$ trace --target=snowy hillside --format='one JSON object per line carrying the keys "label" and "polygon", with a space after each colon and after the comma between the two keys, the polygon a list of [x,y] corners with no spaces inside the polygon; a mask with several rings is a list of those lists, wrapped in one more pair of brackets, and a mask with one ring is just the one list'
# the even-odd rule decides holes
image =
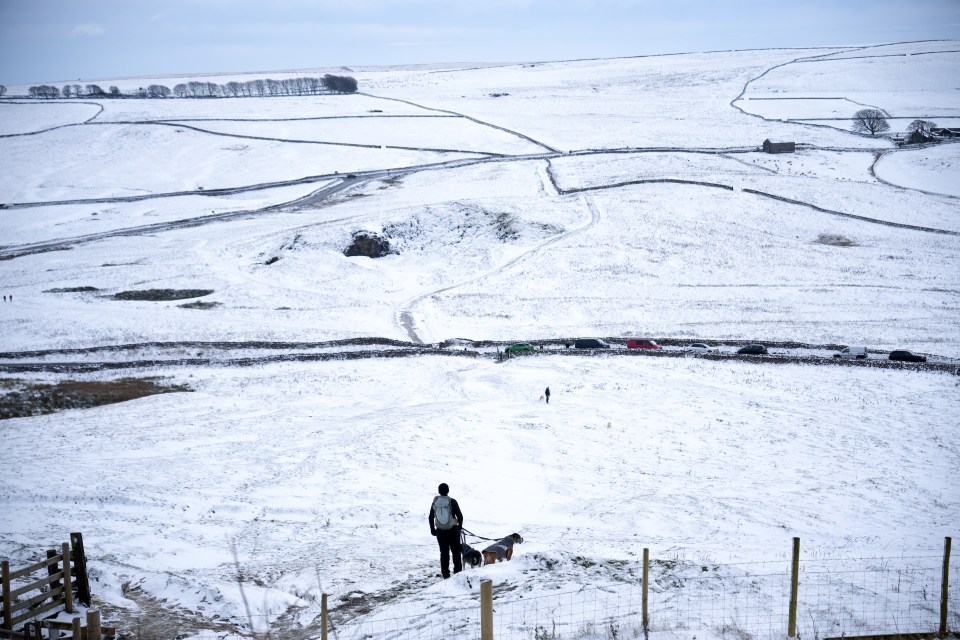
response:
{"label": "snowy hillside", "polygon": [[[0,421],[7,471],[0,489],[0,557],[22,567],[75,531],[83,532],[96,602],[107,623],[143,636],[319,638],[320,595],[328,593],[339,637],[475,638],[479,578],[493,579],[503,637],[530,638],[560,621],[559,638],[605,638],[637,579],[644,548],[654,557],[656,638],[782,637],[786,630],[779,581],[794,537],[802,538],[805,562],[859,563],[872,573],[913,559],[915,589],[940,588],[932,568],[960,520],[960,315],[960,143],[898,149],[889,137],[852,134],[850,117],[866,105],[887,112],[893,135],[918,118],[953,127],[960,123],[960,46],[954,41],[881,46],[724,52],[529,64],[353,69],[361,94],[293,98],[25,100],[26,87],[13,87],[0,104],[0,322],[0,378],[6,398],[33,385],[152,378],[193,391]],[[805,578],[801,636],[924,631],[937,621],[935,597],[870,595],[834,566]],[[438,580],[437,548],[425,521],[438,482],[449,483],[471,530],[484,538],[523,533],[513,561]],[[356,231],[389,239],[391,253],[376,259],[343,255]],[[689,593],[707,574],[714,580],[699,593],[721,594],[725,604],[694,610]],[[607,337],[615,348],[597,354],[563,347],[579,336]],[[868,345],[867,362],[839,362],[830,356],[839,345]],[[624,348],[636,336],[661,340],[665,349],[648,356]],[[589,621],[564,610],[568,594],[595,602]],[[893,348],[924,354],[927,365],[888,365]],[[745,342],[767,342],[773,355],[751,359],[734,353]],[[764,139],[797,142],[796,154],[762,154]],[[513,341],[544,347],[503,361],[497,352]],[[951,626],[960,628],[960,586],[951,578]],[[718,351],[699,358],[688,345],[708,341]],[[117,80],[123,90],[172,79]]]}

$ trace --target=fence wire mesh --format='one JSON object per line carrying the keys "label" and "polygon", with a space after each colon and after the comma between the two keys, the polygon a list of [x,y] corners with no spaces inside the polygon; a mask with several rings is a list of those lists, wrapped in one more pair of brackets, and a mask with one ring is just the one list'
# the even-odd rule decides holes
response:
{"label": "fence wire mesh", "polygon": [[360,621],[353,621],[340,625],[331,625],[329,637],[335,640],[475,640],[481,638],[479,597],[476,605],[468,607],[446,607],[439,603],[435,606],[411,609],[409,614],[390,617],[369,616]]}
{"label": "fence wire mesh", "polygon": [[[633,637],[648,640],[781,640],[788,635],[791,587],[791,561],[728,564],[716,564],[677,560],[651,560],[649,574],[647,627],[643,624],[643,586],[640,580],[553,593],[531,592],[520,596],[516,590],[498,594],[494,584],[493,629],[495,640],[625,640]],[[806,560],[800,563],[796,630],[799,640],[888,634],[935,633],[940,627],[943,556]],[[340,640],[379,638],[391,640],[477,639],[481,638],[479,594],[475,606],[451,608],[436,604],[426,607],[411,604],[410,614],[385,618],[372,617],[337,627],[331,637]],[[948,630],[960,630],[960,583],[956,571],[950,572]]]}
{"label": "fence wire mesh", "polygon": [[695,564],[654,561],[651,563],[649,596],[650,630],[672,637],[719,637],[782,638],[787,635],[790,585],[790,562],[778,562],[735,565]]}
{"label": "fence wire mesh", "polygon": [[642,635],[642,586],[638,584],[621,584],[609,587],[585,589],[505,601],[494,601],[494,638],[505,640],[535,639],[546,640],[565,638],[632,638]]}
{"label": "fence wire mesh", "polygon": [[[870,558],[807,562],[801,563],[798,605],[798,634],[809,637],[831,637],[899,633],[935,632],[939,629],[943,558],[931,556],[895,559]],[[956,599],[951,599],[955,626],[958,609]],[[951,580],[955,591],[957,580]]]}

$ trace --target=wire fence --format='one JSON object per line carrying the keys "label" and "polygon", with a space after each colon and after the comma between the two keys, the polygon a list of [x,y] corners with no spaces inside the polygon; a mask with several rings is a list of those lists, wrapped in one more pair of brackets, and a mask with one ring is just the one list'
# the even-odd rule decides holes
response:
{"label": "wire fence", "polygon": [[375,617],[340,625],[333,625],[329,636],[337,640],[476,640],[481,637],[480,626],[480,605],[456,608],[446,607],[439,605],[426,611],[421,610],[405,615],[386,618]]}
{"label": "wire fence", "polygon": [[[943,558],[931,557],[902,558],[897,561],[875,558],[852,560],[820,561],[802,570],[798,608],[798,630],[808,637],[830,637],[938,631],[940,621],[941,593]],[[952,578],[950,587],[954,593],[949,596],[948,624],[953,616],[951,628],[960,630],[960,609],[958,605],[958,581]]]}
{"label": "wire fence", "polygon": [[[739,564],[717,564],[678,560],[651,560],[646,590],[641,579],[561,592],[520,592],[516,586],[493,587],[492,636],[481,636],[481,606],[446,608],[441,604],[409,603],[411,615],[351,622],[337,628],[332,636],[338,640],[384,639],[393,640],[476,639],[519,640],[625,640],[633,637],[648,640],[781,640],[789,634],[793,564],[790,560]],[[808,559],[798,564],[796,637],[804,640],[890,634],[936,633],[941,629],[943,608],[946,604],[946,628],[955,633],[960,627],[960,581],[953,571],[943,600],[944,555],[889,558]]]}
{"label": "wire fence", "polygon": [[660,632],[677,632],[682,637],[687,633],[693,633],[700,637],[713,635],[723,637],[732,635],[740,637],[747,633],[752,638],[782,638],[787,636],[791,577],[789,561],[740,565],[679,565],[655,570],[656,560],[650,574],[650,630]]}
{"label": "wire fence", "polygon": [[502,602],[494,601],[494,637],[500,639],[536,639],[606,637],[638,637],[630,634],[642,634],[642,585],[621,584],[608,587],[587,589],[570,592],[551,594]]}

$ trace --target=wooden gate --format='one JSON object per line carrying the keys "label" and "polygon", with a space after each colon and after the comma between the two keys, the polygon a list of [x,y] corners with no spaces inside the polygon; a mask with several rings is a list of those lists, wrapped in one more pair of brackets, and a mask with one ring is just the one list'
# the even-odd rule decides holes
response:
{"label": "wooden gate", "polygon": [[59,549],[47,550],[45,559],[23,568],[12,569],[8,561],[0,561],[0,633],[0,637],[23,637],[23,633],[16,631],[30,624],[31,628],[57,625],[43,620],[61,612],[74,613],[74,600],[90,606],[90,593],[81,533],[71,533],[71,543],[63,543]]}

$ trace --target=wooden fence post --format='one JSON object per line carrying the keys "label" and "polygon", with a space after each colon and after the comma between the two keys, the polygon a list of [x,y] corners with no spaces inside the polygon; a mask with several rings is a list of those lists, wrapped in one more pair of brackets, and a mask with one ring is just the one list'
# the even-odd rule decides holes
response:
{"label": "wooden fence post", "polygon": [[74,617],[72,620],[72,638],[82,638],[82,628],[81,619],[78,617]]}
{"label": "wooden fence post", "polygon": [[[59,572],[58,566],[60,561],[56,562],[48,565],[47,569],[48,575],[53,576]],[[46,556],[48,560],[52,560],[58,556],[58,552],[54,549],[46,550]],[[50,586],[51,589],[57,588],[61,584],[59,580],[51,583]]]}
{"label": "wooden fence post", "polygon": [[488,579],[481,581],[480,587],[481,601],[481,611],[480,615],[481,629],[481,640],[494,640],[493,625],[492,586],[492,581]]}
{"label": "wooden fence post", "polygon": [[3,617],[3,623],[2,628],[12,631],[12,618],[11,605],[12,605],[10,593],[11,589],[10,580],[10,571],[9,562],[4,560],[0,564],[0,580],[2,580],[2,595]]}
{"label": "wooden fence post", "polygon": [[649,548],[643,548],[642,590],[642,624],[645,631],[649,631],[648,593],[649,594],[648,584],[649,576]]}
{"label": "wooden fence post", "polygon": [[944,555],[942,575],[941,601],[939,638],[945,638],[947,634],[948,604],[949,566],[952,537],[945,537]]}
{"label": "wooden fence post", "polygon": [[[73,598],[70,565],[70,552],[68,543],[62,543],[61,551],[63,566],[63,583],[65,602],[65,611],[68,613],[73,613]],[[77,617],[75,620],[79,620]]]}
{"label": "wooden fence post", "polygon": [[87,621],[87,640],[101,640],[101,617],[99,611],[94,610],[92,611],[87,611],[86,615]]}
{"label": "wooden fence post", "polygon": [[77,596],[79,601],[88,607],[91,605],[91,599],[85,553],[83,546],[82,534],[78,532],[74,532],[70,534],[72,554],[71,555],[74,563],[74,567],[77,586]]}
{"label": "wooden fence post", "polygon": [[42,628],[38,622],[30,621],[31,622],[26,622],[21,630],[22,638],[25,640],[43,640]]}
{"label": "wooden fence post", "polygon": [[791,580],[791,590],[789,606],[788,636],[792,638],[796,636],[798,593],[799,564],[800,552],[800,537],[793,537],[793,544],[792,565]]}
{"label": "wooden fence post", "polygon": [[321,597],[321,640],[327,640],[328,626],[328,595],[324,592]]}

